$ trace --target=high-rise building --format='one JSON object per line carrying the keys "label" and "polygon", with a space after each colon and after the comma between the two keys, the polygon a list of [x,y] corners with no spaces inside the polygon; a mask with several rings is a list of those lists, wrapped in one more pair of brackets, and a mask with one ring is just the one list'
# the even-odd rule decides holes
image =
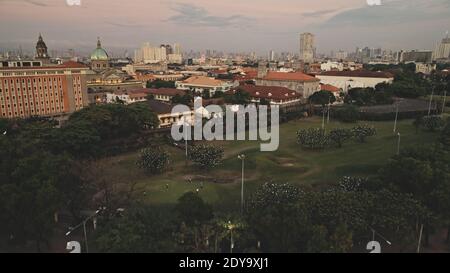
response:
{"label": "high-rise building", "polygon": [[303,62],[308,63],[312,63],[314,60],[314,54],[315,50],[314,41],[314,35],[310,33],[302,33],[300,36],[300,58]]}
{"label": "high-rise building", "polygon": [[450,39],[447,32],[446,38],[442,39],[441,43],[438,44],[435,49],[433,53],[433,57],[432,59],[436,61],[441,60],[446,61],[450,60]]}
{"label": "high-rise building", "polygon": [[399,61],[404,63],[413,62],[430,63],[432,59],[432,54],[433,52],[429,50],[413,50],[411,51],[402,51],[399,55]]}
{"label": "high-rise building", "polygon": [[135,62],[138,63],[155,63],[165,61],[167,60],[167,56],[166,47],[155,47],[149,44],[150,43],[145,43],[141,48],[135,51]]}
{"label": "high-rise building", "polygon": [[4,66],[0,67],[0,117],[5,118],[24,118],[35,116],[51,117],[65,115],[81,109],[88,105],[86,75],[89,70],[89,68],[82,64],[74,62],[68,62],[62,65],[48,66],[42,66],[42,62],[34,61],[27,65],[24,62],[19,65],[5,62]]}
{"label": "high-rise building", "polygon": [[271,62],[275,61],[275,52],[272,50],[270,50],[268,56],[268,61]]}
{"label": "high-rise building", "polygon": [[164,48],[165,48],[166,52],[167,55],[172,54],[173,54],[173,47],[170,45],[165,45],[163,44],[159,47]]}
{"label": "high-rise building", "polygon": [[348,55],[348,53],[344,51],[341,50],[335,53],[335,58],[339,60],[343,60],[347,59]]}
{"label": "high-rise building", "polygon": [[173,46],[173,54],[175,54],[182,55],[181,48],[180,44],[179,43],[175,43]]}

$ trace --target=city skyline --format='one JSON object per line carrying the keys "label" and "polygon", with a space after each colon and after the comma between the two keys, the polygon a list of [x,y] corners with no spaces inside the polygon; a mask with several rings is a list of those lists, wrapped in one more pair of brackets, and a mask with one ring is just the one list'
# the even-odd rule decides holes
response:
{"label": "city skyline", "polygon": [[[120,1],[93,0],[82,0],[81,6],[68,6],[65,0],[0,0],[0,48],[18,48],[31,49],[36,39],[37,33],[42,32],[50,49],[62,49],[75,48],[82,52],[92,49],[98,35],[102,38],[103,44],[112,51],[137,49],[144,42],[180,42],[186,50],[204,50],[209,48],[224,51],[255,52],[266,55],[269,50],[279,51],[298,52],[298,34],[311,31],[316,37],[317,52],[321,53],[337,50],[354,51],[355,47],[369,46],[386,48],[394,50],[407,49],[433,49],[450,27],[450,0],[398,0],[382,1],[382,6],[369,6],[365,0],[348,0],[339,2],[324,0],[317,4],[306,1],[283,0],[274,7],[274,0],[260,0],[256,6],[254,0],[220,3],[202,0],[192,1],[152,1],[130,0],[125,9]],[[418,40],[417,32],[422,35]]]}

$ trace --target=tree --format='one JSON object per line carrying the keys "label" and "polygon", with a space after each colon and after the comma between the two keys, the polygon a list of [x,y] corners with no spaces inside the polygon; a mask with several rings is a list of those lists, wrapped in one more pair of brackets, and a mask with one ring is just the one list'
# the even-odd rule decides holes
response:
{"label": "tree", "polygon": [[336,110],[334,114],[335,117],[339,120],[343,122],[353,123],[358,121],[360,117],[359,111],[358,108],[352,105],[347,105],[336,109]]}
{"label": "tree", "polygon": [[321,149],[325,148],[328,143],[328,138],[323,129],[314,128],[310,128],[308,129],[302,129],[297,132],[297,142],[303,146],[304,148],[315,149]]}
{"label": "tree", "polygon": [[330,141],[334,143],[340,148],[341,148],[344,142],[352,138],[352,131],[348,129],[341,128],[337,128],[330,131],[328,137]]}
{"label": "tree", "polygon": [[210,90],[206,89],[201,93],[202,98],[206,99],[210,99],[211,97],[211,95]]}
{"label": "tree", "polygon": [[307,214],[300,205],[298,207],[298,201],[301,195],[301,191],[294,186],[287,183],[284,184],[264,183],[252,196],[249,201],[248,212],[246,215],[251,231],[255,234],[255,238],[261,241],[261,247],[264,252],[296,252],[305,251],[309,236],[309,224],[307,220]]}
{"label": "tree", "polygon": [[345,176],[339,181],[338,186],[339,189],[345,192],[357,192],[362,190],[364,186],[368,181],[368,179],[366,178],[357,177]]}
{"label": "tree", "polygon": [[374,136],[376,135],[376,129],[372,126],[368,126],[370,125],[362,124],[364,125],[359,125],[353,128],[352,130],[352,134],[360,143],[364,143],[365,142],[367,137]]}
{"label": "tree", "polygon": [[185,94],[186,95],[181,96],[178,94],[176,94],[173,98],[172,96],[171,102],[174,104],[182,104],[187,105],[191,104],[193,100],[193,96],[189,93]]}
{"label": "tree", "polygon": [[151,207],[139,204],[135,204],[125,212],[124,217],[116,216],[109,220],[100,217],[100,221],[104,221],[95,234],[95,238],[94,242],[96,250],[103,253],[145,253],[178,252],[176,241],[173,236],[175,229],[174,220],[171,216],[172,214],[164,208],[155,209]]}
{"label": "tree", "polygon": [[223,148],[212,145],[206,144],[199,144],[190,147],[189,154],[189,159],[196,165],[202,168],[209,169],[213,168],[221,164],[224,154]]}
{"label": "tree", "polygon": [[331,104],[335,102],[336,100],[336,99],[332,92],[321,90],[323,91],[318,91],[311,95],[309,98],[310,103],[315,104],[319,104],[323,106],[323,107],[327,104],[331,103]]}
{"label": "tree", "polygon": [[170,154],[159,147],[149,147],[142,150],[141,151],[139,158],[136,163],[139,168],[143,169],[146,173],[151,175],[154,174],[158,174],[162,173],[167,169],[170,164]]}
{"label": "tree", "polygon": [[[379,177],[382,182],[380,188],[385,188],[392,189],[399,192],[410,194],[417,200],[423,204],[438,217],[438,223],[448,226],[450,222],[450,218],[448,212],[450,201],[447,194],[450,192],[450,172],[449,165],[445,163],[448,162],[448,153],[439,145],[428,147],[422,147],[404,150],[400,155],[392,158],[388,162],[379,172]],[[425,240],[427,243],[431,227],[431,222],[427,220],[425,223]]]}
{"label": "tree", "polygon": [[350,252],[353,247],[353,236],[352,232],[348,229],[347,225],[343,224],[339,224],[336,228],[332,235],[330,237],[330,250],[334,253],[345,253]]}
{"label": "tree", "polygon": [[222,91],[216,91],[213,96],[213,98],[220,98],[224,97],[224,94],[226,94]]}
{"label": "tree", "polygon": [[260,105],[265,105],[269,106],[270,105],[270,101],[265,98],[261,98],[259,104]]}
{"label": "tree", "polygon": [[231,104],[244,105],[248,105],[250,101],[250,94],[243,89],[238,87],[235,91],[234,93],[226,93],[224,97],[226,103]]}
{"label": "tree", "polygon": [[446,124],[444,128],[441,133],[440,140],[444,148],[450,151],[450,118],[447,118]]}
{"label": "tree", "polygon": [[439,130],[443,128],[445,125],[445,121],[439,116],[424,116],[418,121],[419,123],[419,127],[423,128],[428,131],[434,132]]}
{"label": "tree", "polygon": [[5,234],[10,241],[12,237],[15,243],[22,244],[32,239],[36,244],[36,250],[40,252],[42,249],[42,243],[49,245],[49,240],[53,232],[55,226],[54,215],[60,208],[63,201],[57,187],[59,172],[58,158],[45,152],[40,153],[34,153],[26,157],[20,158],[12,174],[13,183],[1,184],[0,189],[0,208],[2,212],[2,223]]}
{"label": "tree", "polygon": [[175,210],[179,219],[183,222],[188,225],[193,225],[206,222],[212,219],[213,215],[211,206],[205,203],[197,194],[192,192],[188,192],[179,198]]}
{"label": "tree", "polygon": [[152,88],[156,89],[165,88],[175,88],[175,82],[173,81],[166,81],[158,79],[153,81],[148,81],[146,85],[147,88]]}
{"label": "tree", "polygon": [[351,104],[355,104],[359,106],[367,106],[387,104],[393,104],[392,94],[389,90],[389,85],[384,84],[382,85],[378,85],[375,87],[379,89],[369,88],[354,88],[350,89],[345,99],[346,103]]}

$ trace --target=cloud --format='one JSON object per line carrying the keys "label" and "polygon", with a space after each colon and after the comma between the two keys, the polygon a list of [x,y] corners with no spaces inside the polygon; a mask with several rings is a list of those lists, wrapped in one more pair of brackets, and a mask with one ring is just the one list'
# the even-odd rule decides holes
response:
{"label": "cloud", "polygon": [[396,1],[382,1],[382,5],[378,6],[367,6],[360,8],[345,11],[334,16],[321,25],[327,27],[343,27],[347,26],[370,27],[379,27],[383,26],[390,27],[399,24],[409,24],[424,21],[436,20],[448,18],[450,15],[450,0],[435,0],[431,1],[427,0],[400,0]]}
{"label": "cloud", "polygon": [[45,7],[52,6],[50,5],[44,1],[40,0],[0,0],[0,3],[5,2],[3,3],[10,2],[21,2],[29,4],[36,6],[43,7]]}
{"label": "cloud", "polygon": [[124,28],[141,28],[146,26],[142,24],[127,23],[123,23],[115,22],[106,21],[103,23],[105,23],[112,26]]}
{"label": "cloud", "polygon": [[334,13],[338,11],[338,9],[332,9],[330,10],[324,10],[312,12],[303,13],[302,15],[305,17],[319,17],[333,13]]}
{"label": "cloud", "polygon": [[176,3],[171,6],[171,10],[176,12],[177,14],[167,19],[167,21],[180,25],[198,26],[219,27],[243,27],[248,26],[253,19],[249,17],[235,14],[230,16],[215,16],[211,15],[205,8],[197,6],[192,4]]}

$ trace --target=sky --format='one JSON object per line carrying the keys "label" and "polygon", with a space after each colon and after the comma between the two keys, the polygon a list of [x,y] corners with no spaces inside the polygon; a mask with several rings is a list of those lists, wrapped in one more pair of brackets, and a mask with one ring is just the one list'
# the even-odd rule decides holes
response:
{"label": "sky", "polygon": [[[354,51],[356,47],[380,47],[394,50],[405,49],[434,49],[437,42],[445,36],[445,32],[450,29],[450,0],[222,0],[81,0],[81,6],[71,6],[66,3],[75,0],[0,0],[0,48],[16,48],[20,45],[24,50],[34,48],[39,32],[43,35],[48,47],[55,50],[72,48],[79,52],[88,51],[95,48],[97,37],[101,37],[103,48],[115,52],[131,51],[147,41],[155,45],[179,42],[184,50],[198,50],[213,49],[229,52],[255,52],[262,54],[272,49],[278,52],[297,52],[299,48],[299,34],[303,32],[313,32],[316,37],[316,45],[318,52],[326,53],[339,50]],[[382,5],[373,5],[378,1]]]}

